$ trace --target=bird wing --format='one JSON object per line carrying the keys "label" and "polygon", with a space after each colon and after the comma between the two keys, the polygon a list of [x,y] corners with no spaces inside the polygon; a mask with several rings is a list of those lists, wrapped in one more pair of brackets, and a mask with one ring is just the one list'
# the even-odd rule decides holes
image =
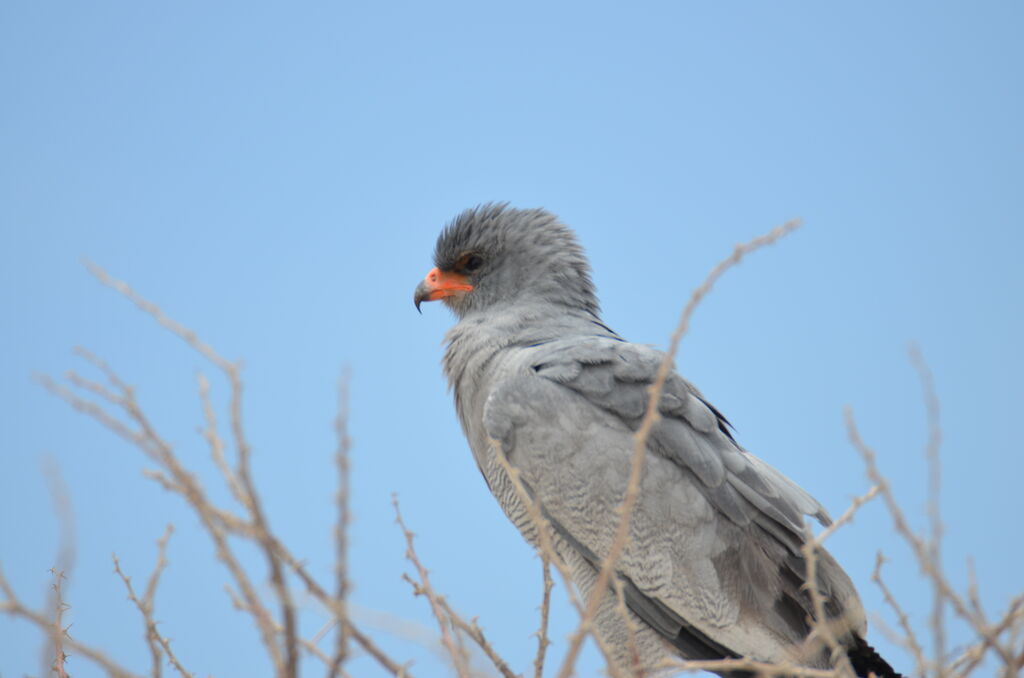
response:
{"label": "bird wing", "polygon": [[[805,568],[802,553],[805,514],[829,522],[824,508],[790,479],[736,445],[723,418],[691,385],[673,372],[668,378],[659,405],[660,416],[647,441],[647,455],[629,541],[616,568],[630,608],[687,656],[707,658],[744,655],[770,660],[785,658],[781,648],[798,642],[807,634],[811,605],[803,586]],[[652,348],[605,337],[562,339],[525,350],[524,368],[501,380],[491,392],[484,409],[484,428],[516,467],[555,529],[596,568],[608,553],[617,519],[615,511],[626,488],[634,441],[663,354]],[[826,553],[819,563],[819,585],[831,616],[853,615],[853,626],[864,626],[853,584]]]}

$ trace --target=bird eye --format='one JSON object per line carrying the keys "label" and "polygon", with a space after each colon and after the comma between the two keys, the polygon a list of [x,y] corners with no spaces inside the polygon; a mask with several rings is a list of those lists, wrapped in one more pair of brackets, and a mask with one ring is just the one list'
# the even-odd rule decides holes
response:
{"label": "bird eye", "polygon": [[461,269],[467,272],[473,272],[479,269],[483,264],[483,258],[476,254],[469,254],[463,258]]}

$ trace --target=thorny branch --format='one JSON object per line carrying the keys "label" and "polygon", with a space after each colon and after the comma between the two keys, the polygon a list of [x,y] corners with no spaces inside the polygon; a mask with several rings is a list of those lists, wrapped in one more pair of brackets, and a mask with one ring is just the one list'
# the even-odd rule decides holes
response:
{"label": "thorny branch", "polygon": [[[297,674],[298,651],[295,612],[279,561],[273,556],[269,541],[269,530],[263,509],[252,479],[250,464],[251,448],[246,439],[242,417],[243,386],[239,365],[223,358],[209,345],[199,339],[196,333],[165,315],[159,306],[143,298],[125,283],[110,276],[101,268],[87,261],[88,268],[99,281],[116,290],[220,369],[230,383],[230,427],[235,444],[237,457],[235,476],[243,491],[244,502],[255,528],[256,540],[264,552],[273,588],[278,599],[285,630],[284,637],[285,655],[282,659],[269,614],[243,587],[243,592],[259,623],[264,643],[271,655],[279,675],[295,678]],[[134,397],[129,398],[134,406]]]}
{"label": "thorny branch", "polygon": [[129,599],[136,607],[142,615],[146,629],[146,640],[151,654],[153,678],[160,678],[162,662],[161,650],[167,657],[169,662],[183,678],[192,678],[193,674],[185,669],[171,648],[168,639],[159,632],[156,621],[153,616],[155,594],[160,575],[167,565],[166,554],[167,543],[173,530],[172,526],[168,525],[163,535],[158,541],[158,558],[141,599],[137,596],[129,576],[123,572],[116,554],[112,556],[115,571],[122,580],[127,590]]}
{"label": "thorny branch", "polygon": [[455,670],[459,678],[470,678],[470,673],[465,654],[456,644],[450,632],[451,621],[445,613],[441,600],[431,586],[428,573],[417,557],[414,546],[414,534],[407,527],[402,517],[397,498],[393,495],[392,500],[397,522],[405,537],[407,546],[406,557],[415,567],[419,578],[419,583],[406,574],[405,579],[412,585],[415,595],[424,595],[429,602],[434,616],[438,623],[440,631],[442,644],[445,648],[453,664]]}
{"label": "thorny branch", "polygon": [[0,590],[4,595],[5,599],[0,602],[0,611],[27,620],[46,634],[47,638],[52,642],[88,659],[100,667],[113,678],[138,678],[137,674],[120,665],[102,652],[89,646],[79,642],[69,635],[66,628],[57,628],[47,616],[26,607],[16,595],[13,589],[0,570]]}
{"label": "thorny branch", "polygon": [[[335,594],[329,594],[271,531],[251,478],[251,448],[243,431],[241,370],[124,284],[91,264],[89,269],[103,282],[121,293],[221,370],[230,384],[229,427],[236,454],[234,469],[227,461],[206,379],[200,375],[199,389],[205,420],[204,436],[213,459],[232,494],[245,510],[246,519],[213,504],[140,408],[133,390],[103,361],[83,350],[78,353],[105,376],[107,385],[70,373],[67,386],[42,378],[49,390],[142,450],[160,468],[147,474],[193,506],[240,593],[229,593],[237,606],[253,617],[278,676],[294,676],[300,647],[325,663],[330,676],[347,676],[343,666],[349,654],[348,641],[357,644],[393,676],[409,676],[407,669],[390,658],[350,620],[347,603],[347,540],[349,479],[346,394],[343,389],[337,423],[339,488],[337,498]],[[880,494],[899,534],[910,546],[919,565],[933,587],[932,628],[934,659],[928,662],[908,620],[881,579],[881,553],[873,576],[893,609],[920,674],[967,676],[992,652],[1001,662],[1003,678],[1015,676],[1024,662],[1024,595],[1015,598],[996,622],[987,622],[973,578],[965,600],[947,581],[941,567],[941,541],[938,401],[930,372],[915,347],[910,356],[920,376],[928,414],[929,434],[926,450],[929,471],[928,538],[913,533],[875,459],[874,452],[861,439],[849,409],[846,414],[849,438],[864,460],[871,486],[832,526],[806,541],[807,579],[815,581],[816,549],[865,503]],[[630,619],[614,569],[628,542],[629,526],[638,496],[647,438],[658,419],[658,404],[675,355],[695,309],[723,273],[755,249],[770,244],[799,226],[798,222],[790,222],[736,249],[717,265],[688,300],[652,387],[644,417],[635,435],[628,485],[618,508],[615,537],[598,573],[598,580],[584,604],[576,595],[568,568],[556,550],[549,524],[498,444],[496,457],[513,487],[535,532],[545,577],[533,677],[542,678],[547,647],[551,586],[550,565],[558,570],[581,617],[557,674],[562,678],[572,675],[583,639],[591,634],[606,658],[611,676],[621,676],[599,634],[593,633],[592,621],[606,589],[611,589],[625,622]],[[407,539],[410,558],[420,574],[413,591],[427,596],[439,625],[442,641],[459,676],[470,676],[462,633],[481,647],[503,678],[518,677],[485,637],[478,623],[461,618],[430,586],[428,574],[413,551],[412,535],[402,520],[395,501],[396,517]],[[64,647],[88,659],[116,678],[135,675],[100,652],[69,637],[60,616],[67,606],[61,595],[59,570],[54,572],[57,608],[49,615],[25,608],[0,572],[0,611],[25,619],[40,628],[57,650],[53,672],[66,677]],[[285,572],[290,572],[326,610],[338,627],[334,652],[329,656],[313,642],[299,638]],[[847,669],[810,669],[788,664],[767,664],[747,659],[669,662],[655,667],[629,666],[638,678],[650,669],[681,671],[747,671],[765,676],[801,676],[805,678],[839,678]],[[166,564],[165,551],[168,534],[159,542],[158,560],[141,599],[115,559],[115,567],[144,618],[153,662],[152,675],[160,677],[159,658],[165,653],[181,676],[188,676],[151,617],[158,578]],[[227,542],[229,534],[253,541],[263,550],[280,616],[280,622],[267,608]],[[952,662],[946,662],[943,610],[947,605],[973,629],[979,639]],[[816,619],[812,620],[813,633],[834,649],[836,641],[825,620],[820,592],[809,586]]]}
{"label": "thorny branch", "polygon": [[927,544],[929,558],[938,577],[933,582],[933,601],[930,625],[933,633],[934,652],[934,664],[937,678],[942,678],[946,675],[945,595],[936,580],[943,578],[941,552],[941,546],[943,529],[940,512],[941,467],[940,462],[940,452],[942,437],[939,402],[931,372],[918,347],[912,344],[908,351],[911,362],[918,373],[921,384],[927,413],[928,431],[925,453],[928,469],[928,505],[927,510],[930,527],[930,537]]}
{"label": "thorny branch", "polygon": [[[962,677],[977,667],[988,650],[994,651],[1003,664],[1004,677],[1016,676],[1022,664],[1015,655],[1017,646],[1012,635],[1004,642],[1002,636],[1024,620],[1020,603],[1024,596],[1013,599],[999,624],[989,625],[980,606],[974,581],[968,587],[969,604],[953,588],[943,573],[941,550],[942,524],[939,510],[941,430],[939,420],[939,403],[931,373],[918,348],[911,346],[910,359],[920,378],[927,412],[928,436],[925,452],[928,468],[928,516],[930,527],[930,537],[923,537],[912,530],[886,479],[878,468],[875,451],[862,440],[850,407],[845,410],[848,439],[863,459],[868,479],[878,487],[896,532],[910,547],[920,568],[933,587],[933,604],[930,623],[934,644],[934,658],[930,663],[925,659],[924,652],[903,611],[881,579],[880,570],[882,558],[880,553],[873,579],[881,588],[887,603],[895,612],[904,635],[904,643],[913,653],[919,673],[931,671],[937,677],[945,676],[958,667],[963,666]],[[946,657],[944,609],[947,603],[977,636],[979,640],[955,661],[949,662]]]}
{"label": "thorny branch", "polygon": [[534,662],[534,678],[542,678],[546,653],[548,647],[551,643],[548,636],[548,631],[551,601],[551,593],[553,585],[550,569],[550,554],[542,553],[542,573],[543,585],[542,600],[540,608],[540,625],[536,634],[538,641],[538,647]]}
{"label": "thorny branch", "polygon": [[[339,381],[338,388],[338,410],[335,422],[337,445],[335,460],[338,471],[338,486],[337,497],[338,515],[334,530],[336,547],[335,566],[336,588],[335,599],[341,611],[342,620],[348,618],[347,606],[349,585],[348,580],[348,529],[350,521],[349,507],[350,487],[350,466],[349,457],[351,442],[348,432],[348,386],[351,374],[346,370]],[[338,625],[334,653],[328,666],[327,678],[335,678],[342,669],[348,657],[349,649],[349,639],[348,624],[343,623]]]}
{"label": "thorny branch", "polygon": [[[230,428],[237,455],[237,466],[232,470],[224,455],[225,445],[219,433],[206,379],[200,375],[199,391],[206,422],[204,434],[212,456],[232,493],[250,516],[245,520],[213,504],[206,495],[195,476],[182,465],[171,446],[160,437],[136,400],[134,390],[115,373],[106,362],[83,350],[77,352],[105,376],[109,386],[89,380],[74,373],[68,375],[69,388],[46,377],[39,379],[47,389],[137,447],[161,468],[146,473],[168,490],[180,494],[197,513],[203,526],[213,539],[218,557],[226,566],[240,592],[243,607],[255,621],[277,676],[295,676],[299,641],[295,628],[294,609],[284,576],[284,567],[291,569],[318,600],[340,620],[340,636],[352,639],[389,672],[397,676],[408,676],[406,669],[388,657],[374,642],[351,623],[342,604],[312,580],[299,562],[270,531],[250,472],[250,448],[244,433],[241,398],[242,386],[239,367],[223,358],[189,330],[168,317],[155,305],[136,294],[131,288],[90,264],[89,268],[100,281],[118,291],[223,371],[230,384]],[[264,552],[274,593],[279,603],[283,625],[277,622],[261,600],[247,574],[228,544],[228,533],[256,542]],[[81,397],[81,392],[93,395],[108,407]],[[125,418],[112,414],[108,406]]]}
{"label": "thorny branch", "polygon": [[43,675],[47,675],[51,669],[58,678],[67,678],[68,674],[65,666],[67,655],[64,650],[64,640],[67,635],[67,629],[64,625],[64,613],[69,607],[65,602],[65,583],[73,570],[76,552],[74,518],[70,497],[65,483],[56,462],[51,457],[45,457],[43,469],[50,496],[58,522],[58,550],[55,567],[50,569],[53,580],[48,596],[48,607],[50,615],[53,619],[52,647],[45,648],[43,654]]}
{"label": "thorny branch", "polygon": [[897,622],[904,633],[903,644],[910,649],[916,663],[915,672],[924,675],[926,663],[924,652],[909,621],[908,616],[894,597],[882,578],[881,571],[885,559],[882,553],[878,552],[876,558],[876,565],[871,578],[879,587],[883,594],[883,598],[897,616]]}

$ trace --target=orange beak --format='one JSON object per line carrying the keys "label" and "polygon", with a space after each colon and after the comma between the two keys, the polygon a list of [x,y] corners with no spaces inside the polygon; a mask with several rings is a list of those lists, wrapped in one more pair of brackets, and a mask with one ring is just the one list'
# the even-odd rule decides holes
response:
{"label": "orange beak", "polygon": [[459,273],[442,271],[435,267],[431,270],[417,287],[414,294],[414,302],[418,311],[423,301],[434,301],[468,292],[474,289],[465,276]]}

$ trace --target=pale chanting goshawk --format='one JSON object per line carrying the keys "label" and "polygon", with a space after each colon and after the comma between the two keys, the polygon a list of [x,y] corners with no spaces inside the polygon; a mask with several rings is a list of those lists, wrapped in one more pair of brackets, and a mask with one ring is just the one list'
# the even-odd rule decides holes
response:
{"label": "pale chanting goshawk", "polygon": [[[626,340],[602,322],[588,262],[573,232],[548,211],[488,204],[463,212],[444,229],[437,242],[433,268],[415,290],[415,302],[443,300],[459,319],[447,335],[444,370],[454,395],[456,411],[478,467],[505,513],[535,547],[539,541],[535,525],[496,455],[498,445],[545,516],[552,541],[582,595],[589,597],[617,526],[616,510],[626,489],[636,431],[647,407],[648,394],[664,353]],[[674,653],[690,659],[749,658],[764,662],[788,662],[814,668],[830,668],[830,653],[820,643],[807,650],[813,605],[805,585],[805,515],[829,523],[825,509],[797,484],[738,445],[724,416],[690,383],[672,371],[659,402],[660,415],[648,438],[642,478],[628,541],[614,568],[637,632],[632,640],[613,595],[603,595],[595,624],[614,662],[632,676],[637,658],[643,667],[655,667]],[[867,628],[863,608],[850,578],[826,551],[817,558],[817,581],[829,622],[858,675],[895,678],[899,675],[864,641]]]}

